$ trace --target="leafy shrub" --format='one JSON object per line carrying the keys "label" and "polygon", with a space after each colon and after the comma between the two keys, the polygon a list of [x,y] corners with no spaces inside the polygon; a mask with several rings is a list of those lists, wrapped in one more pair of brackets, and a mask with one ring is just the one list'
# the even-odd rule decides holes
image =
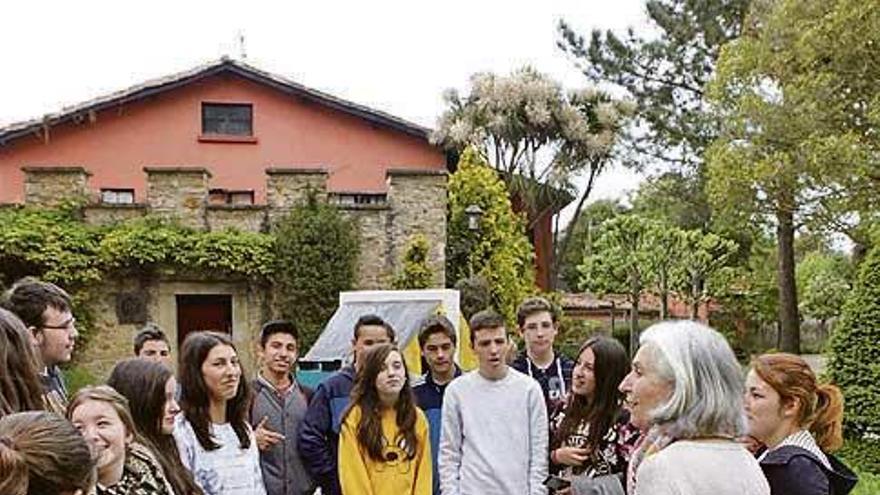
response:
{"label": "leafy shrub", "polygon": [[413,289],[425,289],[434,286],[434,276],[428,262],[429,245],[427,239],[424,235],[418,234],[410,239],[405,250],[402,262],[403,267],[401,271],[395,278],[392,284],[393,288],[400,290]]}
{"label": "leafy shrub", "polygon": [[[460,280],[477,276],[485,278],[489,283],[492,299],[492,306],[503,315],[511,326],[515,321],[516,307],[524,297],[533,292],[535,279],[532,247],[527,237],[524,217],[513,212],[507,188],[497,172],[486,164],[473,149],[468,149],[463,153],[456,172],[451,176],[448,187],[449,193],[448,236],[446,259],[446,270],[448,282],[453,287]],[[469,205],[478,205],[483,212],[478,232],[470,232],[465,211]]]}
{"label": "leafy shrub", "polygon": [[847,437],[853,439],[863,439],[869,434],[876,436],[880,433],[880,351],[880,247],[874,247],[860,265],[858,279],[844,306],[841,317],[831,338],[828,365],[828,377],[843,390],[845,401],[844,429]]}
{"label": "leafy shrub", "polygon": [[339,291],[351,290],[354,285],[359,251],[359,241],[355,225],[335,208],[318,199],[313,191],[303,204],[297,206],[274,227],[275,243],[275,264],[272,277],[276,302],[282,317],[294,320],[300,327],[301,347],[303,353],[314,343],[324,324],[335,311]]}

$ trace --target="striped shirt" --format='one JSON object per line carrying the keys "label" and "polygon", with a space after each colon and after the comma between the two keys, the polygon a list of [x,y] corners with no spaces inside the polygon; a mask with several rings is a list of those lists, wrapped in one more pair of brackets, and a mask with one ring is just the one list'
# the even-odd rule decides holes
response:
{"label": "striped shirt", "polygon": [[832,470],[830,463],[827,457],[818,445],[808,430],[801,430],[786,437],[782,442],[772,449],[768,449],[759,457],[758,462],[762,461],[771,450],[775,450],[784,446],[793,446],[801,448],[816,456],[827,469]]}

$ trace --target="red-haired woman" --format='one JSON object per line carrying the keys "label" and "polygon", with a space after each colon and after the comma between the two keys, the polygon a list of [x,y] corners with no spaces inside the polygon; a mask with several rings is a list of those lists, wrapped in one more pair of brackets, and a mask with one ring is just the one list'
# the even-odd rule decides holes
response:
{"label": "red-haired woman", "polygon": [[799,356],[782,353],[762,355],[753,360],[746,382],[745,407],[750,435],[767,447],[759,457],[759,462],[770,485],[772,495],[843,495],[851,491],[857,481],[854,474],[830,454],[842,445],[843,398],[837,386],[817,383],[815,375],[806,362]]}

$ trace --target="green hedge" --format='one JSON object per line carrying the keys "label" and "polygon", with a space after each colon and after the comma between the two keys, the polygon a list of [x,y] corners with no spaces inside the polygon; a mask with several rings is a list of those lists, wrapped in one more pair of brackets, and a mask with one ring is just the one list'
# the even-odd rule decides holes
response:
{"label": "green hedge", "polygon": [[[845,401],[844,427],[847,438],[859,440],[867,436],[880,434],[880,248],[874,247],[860,266],[857,281],[844,306],[842,315],[829,344],[828,377],[843,390]],[[879,456],[873,456],[876,467],[876,460]]]}

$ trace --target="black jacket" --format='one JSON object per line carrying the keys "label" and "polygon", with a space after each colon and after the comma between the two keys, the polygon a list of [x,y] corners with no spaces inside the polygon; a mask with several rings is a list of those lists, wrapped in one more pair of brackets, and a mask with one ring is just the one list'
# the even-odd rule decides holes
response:
{"label": "black jacket", "polygon": [[858,480],[855,474],[846,466],[833,456],[826,454],[831,466],[830,470],[812,453],[805,449],[795,446],[783,446],[769,453],[760,461],[760,465],[767,479],[771,489],[771,495],[847,495],[854,487]]}

